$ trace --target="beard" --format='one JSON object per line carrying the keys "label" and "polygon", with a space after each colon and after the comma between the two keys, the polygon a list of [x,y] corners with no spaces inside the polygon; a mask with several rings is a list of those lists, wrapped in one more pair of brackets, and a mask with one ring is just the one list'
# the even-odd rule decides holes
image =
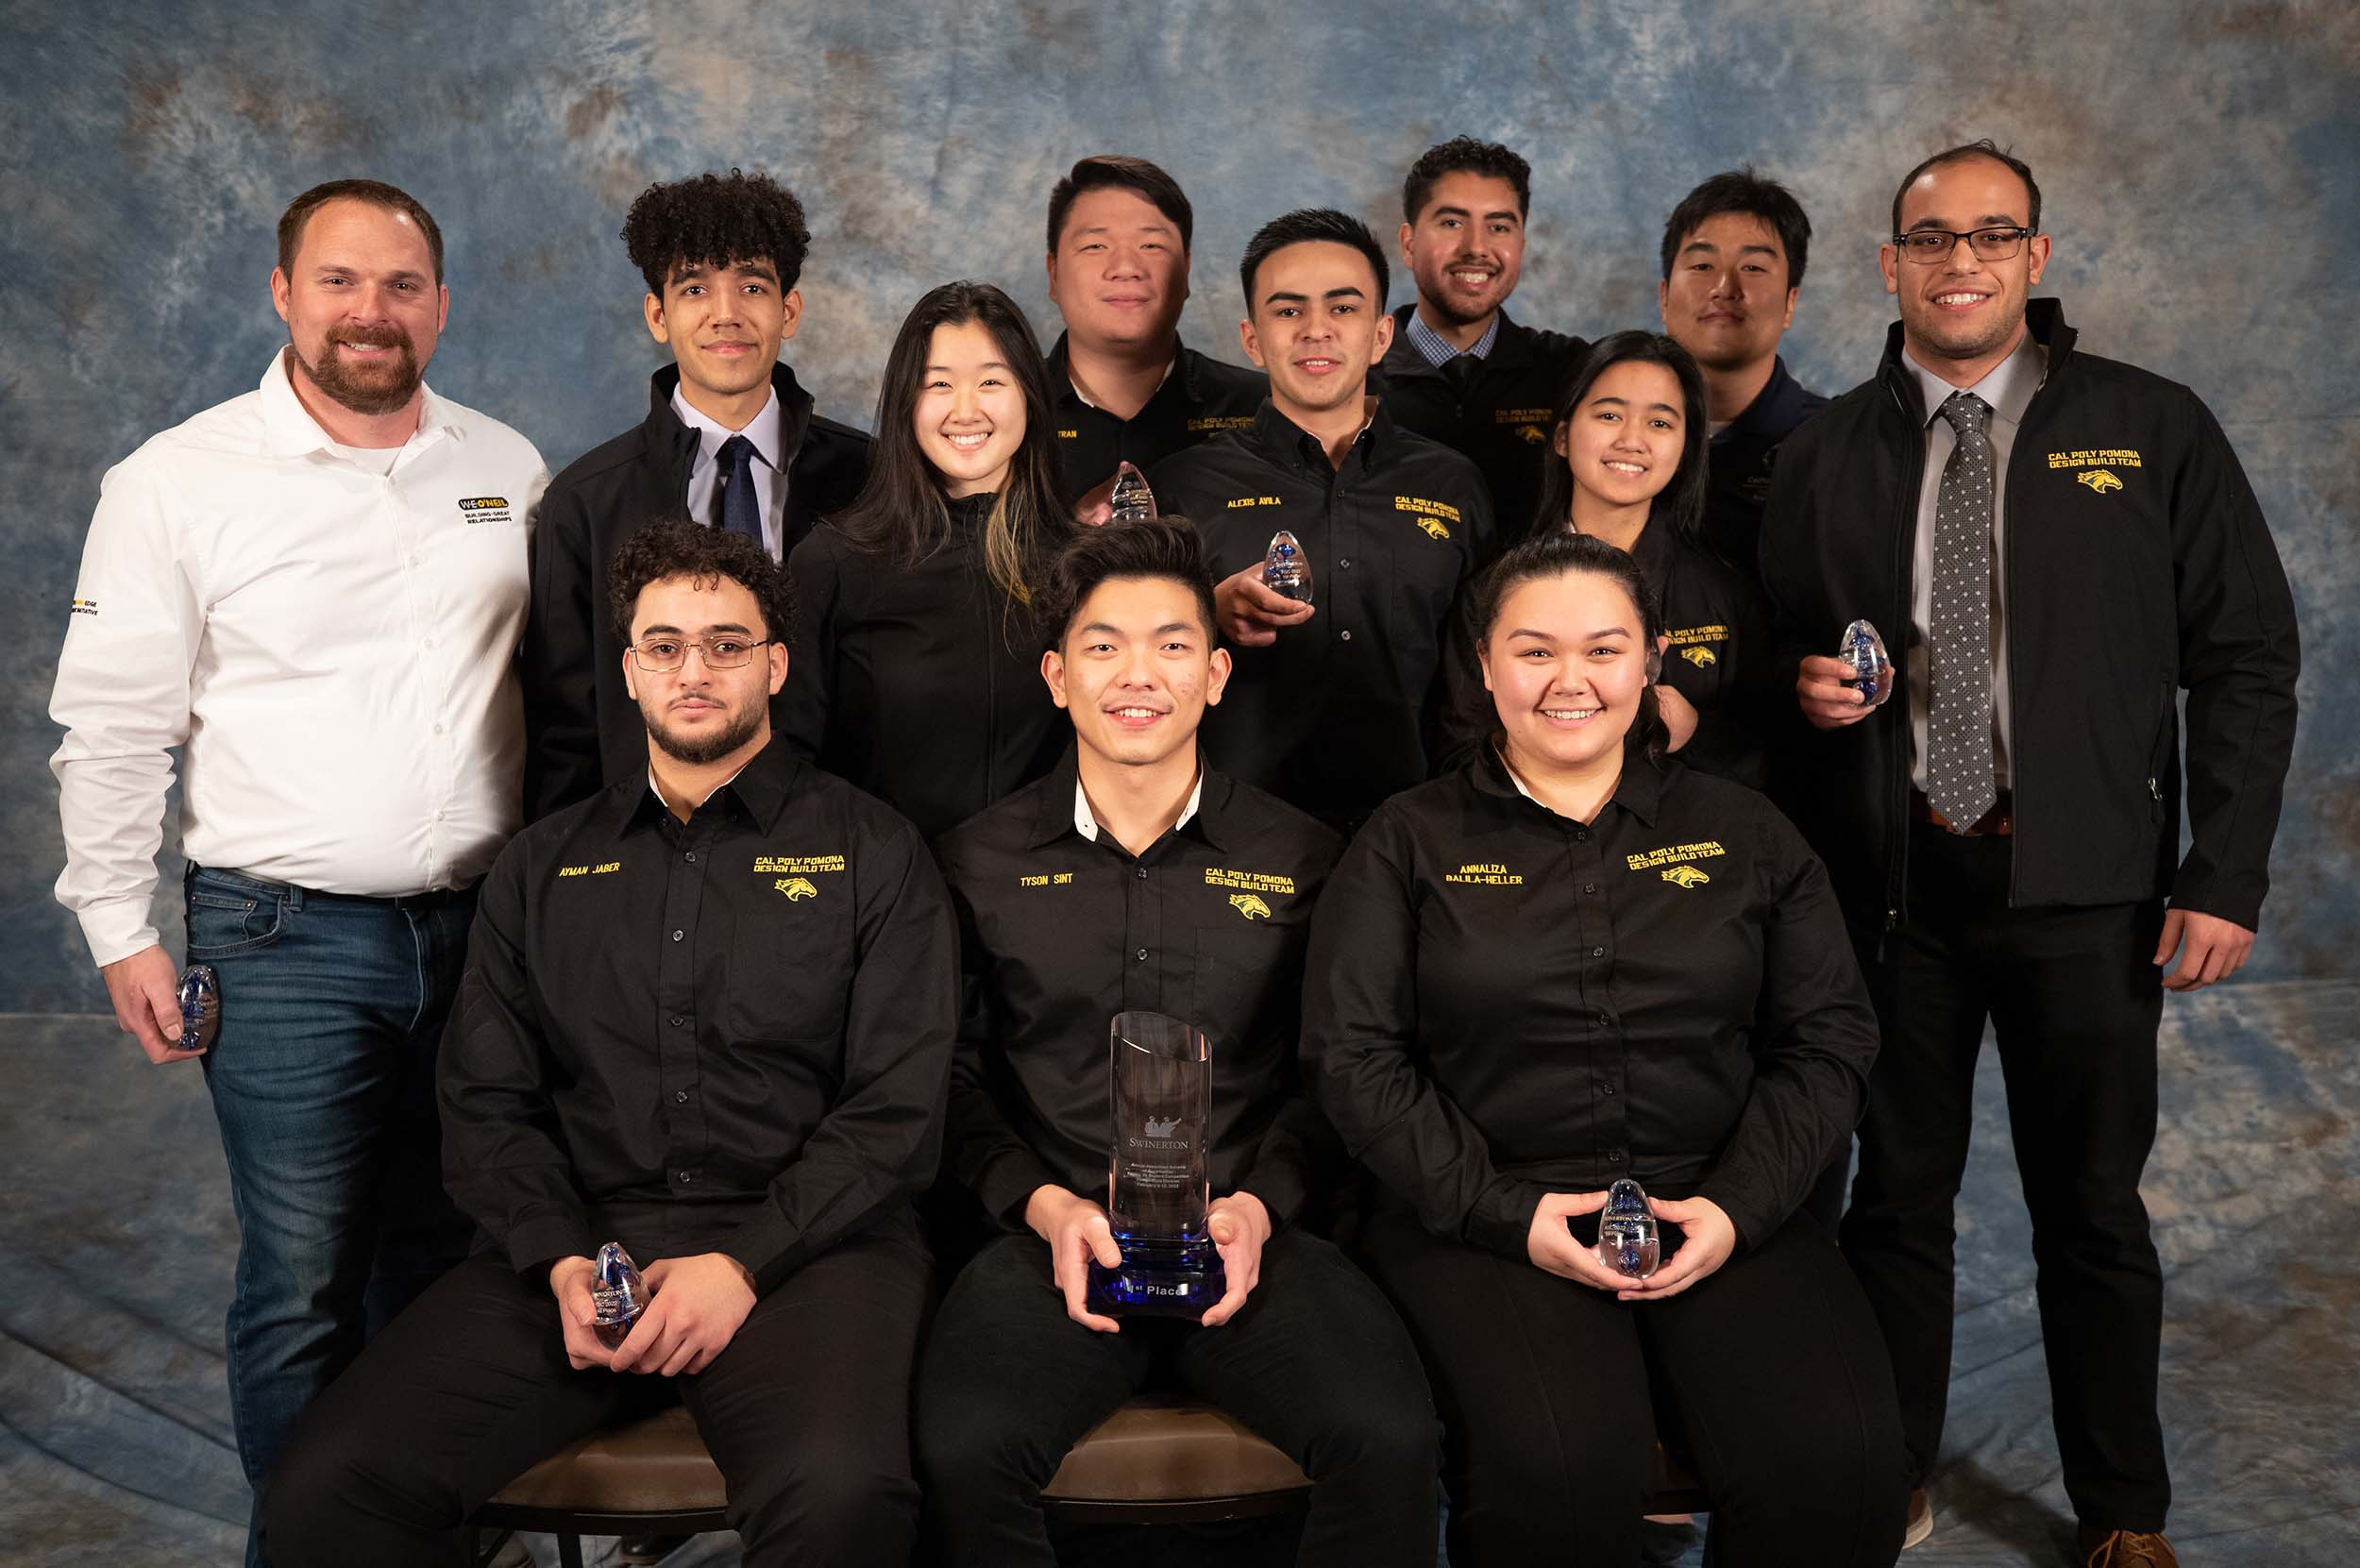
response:
{"label": "beard", "polygon": [[705,734],[683,735],[666,727],[657,716],[643,709],[643,720],[652,743],[668,757],[685,766],[699,767],[719,760],[745,745],[755,736],[767,716],[767,706],[761,701],[750,702],[722,728]]}
{"label": "beard", "polygon": [[[290,352],[314,385],[335,402],[352,412],[368,417],[388,414],[406,407],[422,383],[423,369],[410,337],[396,326],[370,328],[343,327],[330,329],[326,336],[321,362],[313,364],[290,342]],[[338,344],[397,348],[398,354],[390,363],[358,365],[335,352]]]}

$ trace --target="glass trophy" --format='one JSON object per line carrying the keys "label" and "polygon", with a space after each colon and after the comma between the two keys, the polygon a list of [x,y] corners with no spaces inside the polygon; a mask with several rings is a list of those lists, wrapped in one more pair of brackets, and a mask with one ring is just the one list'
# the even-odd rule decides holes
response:
{"label": "glass trophy", "polygon": [[1091,1309],[1110,1315],[1200,1317],[1227,1293],[1223,1266],[1208,1228],[1209,1175],[1206,1138],[1211,1091],[1210,1042],[1201,1030],[1165,1014],[1133,1010],[1114,1016],[1109,1028],[1111,1152],[1107,1210],[1121,1262],[1112,1270],[1090,1261],[1087,1298]]}
{"label": "glass trophy", "polygon": [[188,965],[177,981],[177,994],[182,1031],[175,1049],[193,1051],[209,1051],[218,1037],[222,1003],[217,973],[211,965],[200,963]]}
{"label": "glass trophy", "polygon": [[1836,656],[1849,666],[1853,675],[1843,683],[1863,695],[1864,706],[1876,706],[1890,697],[1893,687],[1893,664],[1876,629],[1867,619],[1856,619],[1846,628]]}
{"label": "glass trophy", "polygon": [[1140,470],[1126,459],[1120,464],[1108,498],[1111,510],[1109,522],[1154,521],[1158,515],[1154,496]]}
{"label": "glass trophy", "polygon": [[1283,597],[1300,602],[1310,603],[1313,596],[1312,573],[1297,539],[1290,531],[1280,530],[1273,535],[1265,558],[1262,580],[1267,586]]}
{"label": "glass trophy", "polygon": [[593,1328],[600,1343],[610,1350],[619,1348],[649,1303],[649,1294],[640,1274],[623,1246],[612,1240],[601,1247],[596,1261],[596,1273],[592,1287],[594,1309]]}
{"label": "glass trophy", "polygon": [[1661,1256],[1657,1221],[1643,1188],[1634,1180],[1623,1177],[1612,1184],[1600,1217],[1596,1252],[1600,1261],[1610,1270],[1631,1278],[1644,1280],[1657,1271]]}

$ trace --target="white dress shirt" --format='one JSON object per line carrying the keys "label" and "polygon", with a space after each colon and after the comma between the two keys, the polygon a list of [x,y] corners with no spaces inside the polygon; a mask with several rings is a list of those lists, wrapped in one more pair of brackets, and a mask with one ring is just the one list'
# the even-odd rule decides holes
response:
{"label": "white dress shirt", "polygon": [[714,501],[719,480],[717,450],[732,435],[744,434],[753,447],[755,459],[751,470],[766,549],[775,561],[782,558],[783,516],[786,487],[781,467],[783,437],[781,414],[774,388],[768,392],[766,403],[742,430],[733,430],[694,407],[677,387],[670,399],[674,413],[699,435],[699,447],[693,461],[684,502],[691,516],[700,522],[715,523]]}
{"label": "white dress shirt", "polygon": [[182,847],[192,861],[316,890],[383,897],[466,885],[483,873],[520,821],[521,702],[513,662],[529,598],[528,528],[549,475],[531,443],[505,426],[426,390],[418,429],[381,474],[344,457],[297,399],[279,354],[257,389],[154,437],[107,474],[89,532],[49,711],[68,733],[53,758],[68,859],[56,894],[77,917],[97,963],[113,963],[159,940],[150,915],[174,746],[182,748]]}

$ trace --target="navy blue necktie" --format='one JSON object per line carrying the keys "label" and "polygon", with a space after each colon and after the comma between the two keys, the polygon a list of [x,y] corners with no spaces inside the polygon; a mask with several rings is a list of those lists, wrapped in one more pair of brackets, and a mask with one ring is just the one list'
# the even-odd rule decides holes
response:
{"label": "navy blue necktie", "polygon": [[739,434],[729,437],[716,453],[720,483],[716,504],[716,523],[722,531],[745,535],[760,548],[765,546],[758,497],[753,481],[754,447],[749,439]]}

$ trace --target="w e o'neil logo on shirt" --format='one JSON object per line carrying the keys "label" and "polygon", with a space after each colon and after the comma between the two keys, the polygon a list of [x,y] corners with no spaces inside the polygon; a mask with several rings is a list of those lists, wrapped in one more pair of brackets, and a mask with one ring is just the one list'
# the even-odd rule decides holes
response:
{"label": "w e o'neil logo on shirt", "polygon": [[471,525],[509,523],[515,520],[510,501],[504,497],[492,496],[462,498],[457,503],[463,523]]}

